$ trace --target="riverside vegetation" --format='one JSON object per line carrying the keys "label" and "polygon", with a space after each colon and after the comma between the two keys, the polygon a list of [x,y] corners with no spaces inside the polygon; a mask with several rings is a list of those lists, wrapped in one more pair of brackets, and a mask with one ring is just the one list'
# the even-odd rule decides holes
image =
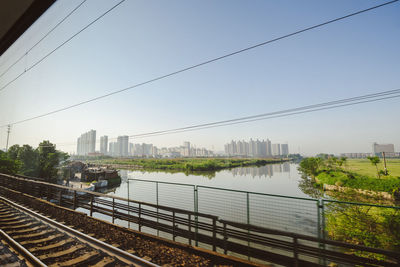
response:
{"label": "riverside vegetation", "polygon": [[327,157],[312,157],[303,159],[300,163],[299,170],[312,177],[317,185],[323,186],[323,184],[334,185],[351,189],[359,189],[380,192],[386,192],[395,197],[399,195],[400,183],[400,174],[398,171],[400,164],[400,160],[391,160],[388,164],[388,170],[387,174],[380,166],[378,168],[379,158],[373,156],[370,161],[368,159],[352,161],[345,158]]}
{"label": "riverside vegetation", "polygon": [[279,163],[290,160],[288,159],[236,159],[214,158],[178,158],[174,159],[104,159],[90,162],[97,164],[126,166],[126,167],[134,169],[155,170],[171,171],[194,172],[203,172],[216,171],[224,169],[228,169],[237,167],[260,166],[267,165],[265,164]]}
{"label": "riverside vegetation", "polygon": [[[325,205],[325,229],[327,234],[331,239],[344,242],[400,252],[400,207],[391,206],[367,205],[354,205],[347,203],[360,200],[358,191],[351,189],[362,189],[366,190],[387,192],[394,195],[398,194],[400,186],[400,175],[397,167],[400,166],[400,160],[391,160],[388,166],[388,172],[384,172],[381,164],[376,158],[359,160],[348,160],[344,158],[327,157],[329,156],[322,156],[303,159],[299,166],[299,170],[308,175],[316,186],[320,186],[326,184],[341,186],[349,189],[344,192],[337,192],[333,193],[333,197],[340,200],[339,202],[332,202]],[[370,253],[362,255],[372,258],[377,258],[377,254]],[[354,254],[361,255],[359,251],[353,251]]]}

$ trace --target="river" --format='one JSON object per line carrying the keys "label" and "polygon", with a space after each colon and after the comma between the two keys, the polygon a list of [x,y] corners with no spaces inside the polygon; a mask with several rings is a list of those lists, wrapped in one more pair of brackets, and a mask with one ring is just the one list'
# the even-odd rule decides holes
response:
{"label": "river", "polygon": [[120,185],[107,193],[108,194],[140,201],[190,210],[219,216],[222,219],[251,224],[282,230],[306,233],[316,236],[317,230],[317,216],[316,201],[311,199],[299,186],[303,180],[297,169],[299,164],[286,162],[279,164],[272,164],[259,167],[242,167],[210,173],[204,175],[194,174],[119,170],[122,180]]}

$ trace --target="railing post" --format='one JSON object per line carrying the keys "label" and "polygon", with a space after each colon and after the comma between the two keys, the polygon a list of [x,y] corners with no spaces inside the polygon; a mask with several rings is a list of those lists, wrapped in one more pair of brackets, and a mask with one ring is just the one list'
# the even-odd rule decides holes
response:
{"label": "railing post", "polygon": [[129,178],[127,178],[127,191],[128,207],[128,212],[127,210],[128,216],[128,228],[130,228],[130,200],[129,185]]}
{"label": "railing post", "polygon": [[141,203],[139,203],[138,214],[138,228],[141,233]]}
{"label": "railing post", "polygon": [[194,202],[195,220],[195,246],[198,246],[198,186],[194,186]]}
{"label": "railing post", "polygon": [[74,211],[76,208],[76,203],[77,197],[76,190],[74,190],[73,206]]}
{"label": "railing post", "polygon": [[192,245],[192,239],[191,235],[192,237],[191,233],[192,235],[191,230],[191,215],[189,212],[188,217],[188,233],[189,245]]}
{"label": "railing post", "polygon": [[114,219],[115,213],[115,198],[113,198],[112,205],[112,221],[113,225],[114,223],[115,217]]}
{"label": "railing post", "polygon": [[325,232],[325,208],[324,199],[321,200],[321,204],[322,220],[322,237],[324,241],[326,239]]}
{"label": "railing post", "polygon": [[224,253],[226,256],[227,252],[227,239],[228,241],[227,233],[226,224],[224,221],[223,225],[223,229],[224,241]]}
{"label": "railing post", "polygon": [[294,261],[294,266],[296,267],[300,266],[298,264],[298,242],[297,237],[293,237],[293,245]]}
{"label": "railing post", "polygon": [[321,219],[320,204],[320,200],[317,200],[316,204],[317,208],[317,231],[318,239],[321,239]]}
{"label": "railing post", "polygon": [[217,232],[216,222],[216,218],[213,218],[213,251],[216,251],[217,240],[216,236]]}
{"label": "railing post", "polygon": [[246,193],[247,210],[247,224],[250,224],[250,203],[249,192]]}
{"label": "railing post", "polygon": [[[324,199],[321,200],[322,210],[322,238],[324,242],[326,239],[326,235],[325,230],[326,229],[325,224],[325,208]],[[326,259],[324,255],[323,260],[323,265],[326,266]],[[325,251],[325,242],[323,244],[323,248]],[[323,253],[325,256],[325,252]]]}
{"label": "railing post", "polygon": [[91,193],[91,198],[90,211],[90,215],[92,218],[93,212],[93,207],[94,197]]}
{"label": "railing post", "polygon": [[157,180],[156,182],[156,196],[157,212],[157,236],[159,236],[159,207],[158,209],[159,201],[159,184]]}
{"label": "railing post", "polygon": [[[246,192],[246,196],[247,210],[247,224],[250,225],[250,201],[249,192]],[[247,240],[248,246],[248,260],[250,260],[250,231],[248,227],[247,238],[249,239]]]}
{"label": "railing post", "polygon": [[[323,241],[325,240],[325,216],[324,199],[318,199],[317,205],[318,209],[318,238]],[[326,266],[326,260],[324,256],[324,252],[319,254],[319,259],[321,265]],[[323,242],[319,242],[319,246],[320,250],[325,250],[325,243]]]}
{"label": "railing post", "polygon": [[173,218],[172,222],[173,226],[173,241],[175,241],[175,211],[173,211]]}

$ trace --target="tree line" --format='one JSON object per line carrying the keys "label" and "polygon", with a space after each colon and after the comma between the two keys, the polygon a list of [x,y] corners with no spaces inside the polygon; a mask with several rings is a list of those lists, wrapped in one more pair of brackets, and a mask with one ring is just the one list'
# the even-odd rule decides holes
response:
{"label": "tree line", "polygon": [[9,174],[19,174],[27,176],[44,178],[47,182],[53,182],[57,181],[58,171],[57,167],[62,163],[66,161],[69,157],[67,153],[57,150],[55,144],[53,144],[47,140],[41,142],[36,149],[31,146],[26,144],[21,146],[19,145],[14,145],[9,148],[7,152],[0,151],[0,173]]}

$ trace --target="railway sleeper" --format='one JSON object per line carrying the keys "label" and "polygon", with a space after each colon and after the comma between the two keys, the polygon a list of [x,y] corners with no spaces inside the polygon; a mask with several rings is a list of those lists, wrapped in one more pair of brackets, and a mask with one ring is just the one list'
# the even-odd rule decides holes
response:
{"label": "railway sleeper", "polygon": [[7,210],[11,210],[12,208],[7,206],[6,204],[0,203],[0,212],[3,211]]}
{"label": "railway sleeper", "polygon": [[33,221],[31,222],[30,222],[26,224],[17,225],[7,226],[3,226],[0,228],[4,231],[8,231],[6,230],[11,229],[15,230],[20,229],[31,228],[41,224],[41,223],[37,221]]}
{"label": "railway sleeper", "polygon": [[98,252],[93,250],[88,252],[83,253],[78,256],[73,258],[69,257],[65,257],[64,259],[60,258],[57,258],[57,262],[51,263],[47,263],[46,259],[44,262],[49,266],[76,266],[78,265],[83,266],[87,266],[92,265],[96,263],[105,257]]}
{"label": "railway sleeper", "polygon": [[54,243],[42,246],[36,246],[28,250],[32,253],[36,255],[45,254],[46,252],[46,254],[51,250],[56,250],[65,249],[65,247],[69,246],[75,242],[76,241],[72,238],[66,238],[68,239],[64,239],[58,240]]}
{"label": "railway sleeper", "polygon": [[20,267],[25,265],[20,265],[23,263],[21,262],[16,261],[16,262],[4,264],[5,265],[0,265],[3,267]]}
{"label": "railway sleeper", "polygon": [[19,213],[18,211],[14,210],[8,210],[10,211],[6,211],[0,212],[0,218],[5,218],[14,216]]}
{"label": "railway sleeper", "polygon": [[102,259],[98,262],[95,264],[91,266],[93,267],[100,267],[115,266],[116,264],[116,259],[113,257],[108,256]]}
{"label": "railway sleeper", "polygon": [[28,248],[31,246],[35,246],[39,244],[48,244],[54,241],[54,240],[58,240],[64,238],[65,238],[65,234],[59,233],[55,233],[57,234],[50,235],[46,237],[39,239],[29,240],[21,241],[20,244]]}
{"label": "railway sleeper", "polygon": [[67,256],[71,259],[73,255],[82,253],[81,252],[81,250],[86,249],[87,251],[87,246],[86,246],[82,244],[78,244],[78,245],[68,247],[70,248],[65,247],[65,249],[57,252],[51,251],[45,254],[38,256],[39,259],[43,261],[47,261],[56,259]]}
{"label": "railway sleeper", "polygon": [[49,230],[45,230],[38,232],[30,234],[13,235],[10,235],[14,238],[13,239],[19,242],[32,239],[36,239],[43,238],[47,236],[55,234],[57,231],[53,229],[47,229]]}
{"label": "railway sleeper", "polygon": [[39,225],[29,228],[24,229],[20,229],[7,231],[7,232],[9,235],[22,234],[27,234],[38,231],[44,231],[42,230],[48,229],[48,227],[47,225],[39,224]]}
{"label": "railway sleeper", "polygon": [[10,223],[17,222],[19,223],[24,221],[22,220],[25,220],[29,218],[28,216],[23,215],[19,214],[21,215],[17,215],[10,218],[6,218],[4,219],[0,218],[0,224],[5,224]]}

